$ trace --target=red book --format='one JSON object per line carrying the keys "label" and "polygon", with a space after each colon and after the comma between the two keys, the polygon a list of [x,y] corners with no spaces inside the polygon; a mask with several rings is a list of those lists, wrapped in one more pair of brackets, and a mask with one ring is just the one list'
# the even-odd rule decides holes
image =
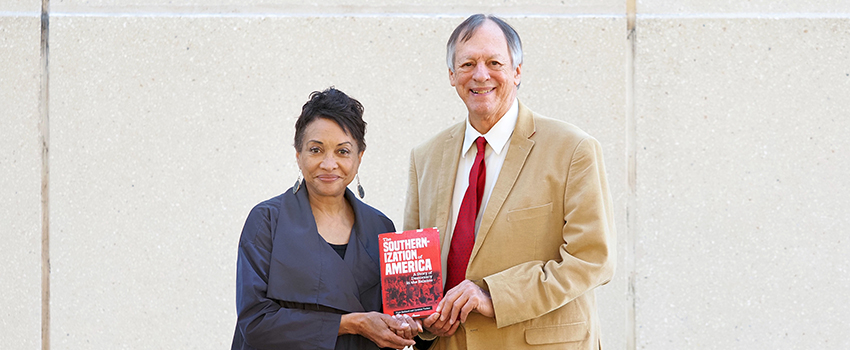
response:
{"label": "red book", "polygon": [[437,227],[399,232],[392,232],[380,234],[379,239],[381,250],[381,276],[384,313],[391,315],[406,314],[414,318],[427,316],[433,313],[442,297],[441,258],[440,252],[439,235]]}

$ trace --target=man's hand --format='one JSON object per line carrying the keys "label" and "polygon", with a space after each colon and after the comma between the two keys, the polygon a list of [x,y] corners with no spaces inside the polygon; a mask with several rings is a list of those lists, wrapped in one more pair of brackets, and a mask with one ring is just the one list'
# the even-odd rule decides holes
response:
{"label": "man's hand", "polygon": [[405,339],[411,339],[411,340],[423,330],[420,322],[415,320],[408,315],[394,315],[393,318],[400,322],[397,324],[389,324],[390,327],[396,334]]}
{"label": "man's hand", "polygon": [[445,337],[453,335],[459,326],[460,322],[454,322],[452,325],[448,320],[442,321],[440,319],[442,314],[438,313],[434,313],[423,319],[422,323],[424,328],[431,333],[437,336]]}
{"label": "man's hand", "polygon": [[466,322],[467,317],[470,312],[474,311],[484,316],[493,318],[495,315],[490,294],[469,280],[464,280],[446,293],[444,297],[438,306],[436,312],[441,314],[440,320],[449,320],[450,325],[460,318],[460,322]]}

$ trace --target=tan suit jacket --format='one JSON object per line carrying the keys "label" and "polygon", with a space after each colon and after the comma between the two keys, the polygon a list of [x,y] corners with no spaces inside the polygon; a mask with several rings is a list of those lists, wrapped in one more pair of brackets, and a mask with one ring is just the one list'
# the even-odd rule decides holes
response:
{"label": "tan suit jacket", "polygon": [[[609,282],[613,274],[615,262],[615,232],[612,207],[600,143],[574,125],[536,115],[520,102],[518,119],[505,160],[482,218],[465,277],[490,292],[495,312],[495,320],[473,312],[451,337],[439,338],[433,349],[599,349],[600,328],[593,288]],[[442,254],[447,254],[451,235],[445,232],[450,215],[451,201],[464,133],[465,121],[441,132],[412,151],[409,184],[404,222],[404,230],[438,226],[441,236]]]}

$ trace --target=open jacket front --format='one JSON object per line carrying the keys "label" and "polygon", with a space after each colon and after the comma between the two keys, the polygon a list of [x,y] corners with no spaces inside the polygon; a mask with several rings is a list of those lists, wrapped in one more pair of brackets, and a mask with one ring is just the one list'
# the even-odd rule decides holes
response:
{"label": "open jacket front", "polygon": [[346,190],[345,196],[355,212],[355,221],[344,259],[319,235],[309,202],[306,188],[302,187],[295,195],[291,190],[255,206],[247,218],[240,241],[237,265],[237,303],[238,321],[231,349],[378,349],[375,344],[360,335],[337,336],[341,315],[349,312],[381,311],[381,291],[377,234],[395,231],[393,224],[385,215],[357,199],[350,190]]}

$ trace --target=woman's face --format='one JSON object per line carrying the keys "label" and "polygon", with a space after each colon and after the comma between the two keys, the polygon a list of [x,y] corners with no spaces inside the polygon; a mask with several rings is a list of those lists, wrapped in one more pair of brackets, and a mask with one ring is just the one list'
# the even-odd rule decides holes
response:
{"label": "woman's face", "polygon": [[310,194],[318,196],[328,196],[335,197],[344,195],[346,186],[351,183],[357,173],[363,153],[357,149],[357,142],[349,135],[334,121],[319,117],[306,126],[304,131],[303,144],[300,151],[296,153],[297,162],[304,178],[304,182]]}

